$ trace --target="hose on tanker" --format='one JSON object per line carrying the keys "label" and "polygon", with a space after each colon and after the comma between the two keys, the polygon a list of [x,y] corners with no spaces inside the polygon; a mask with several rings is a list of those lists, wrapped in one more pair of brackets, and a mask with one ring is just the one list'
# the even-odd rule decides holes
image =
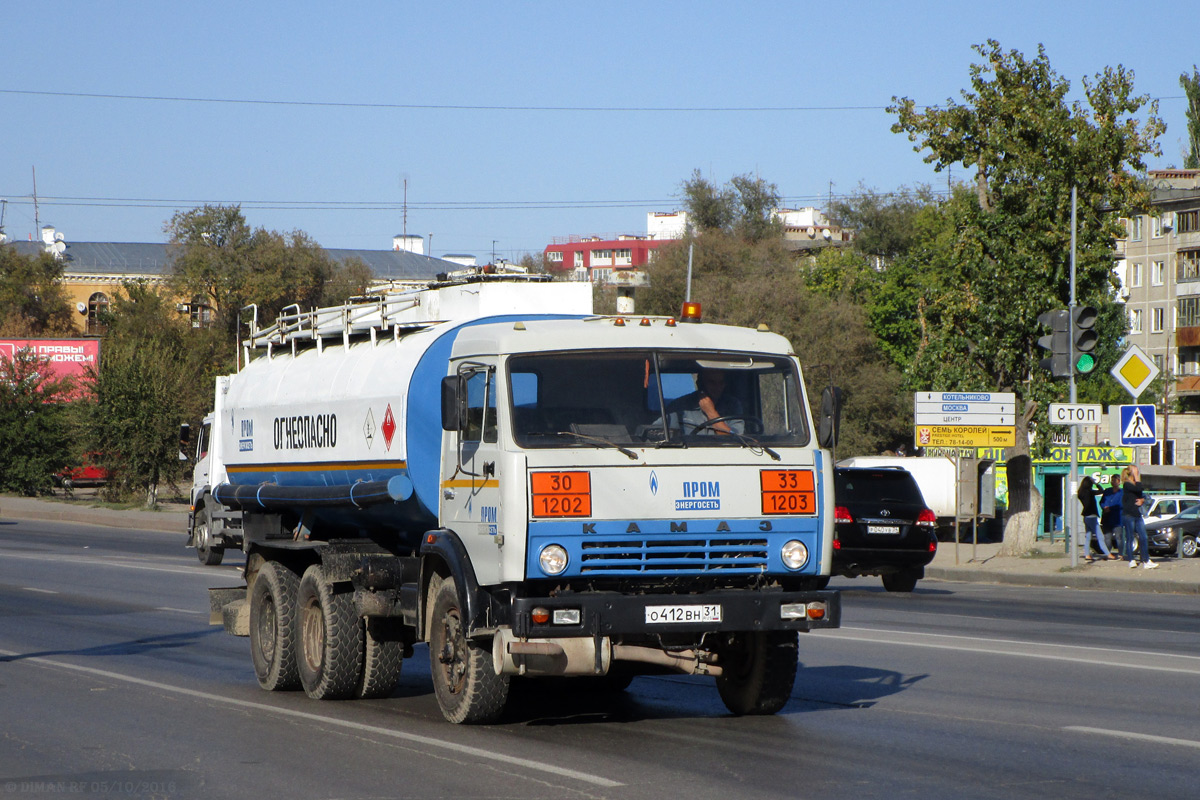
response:
{"label": "hose on tanker", "polygon": [[405,475],[397,475],[385,481],[361,481],[351,484],[327,486],[291,486],[268,483],[249,485],[220,484],[212,489],[212,496],[219,503],[229,508],[246,509],[279,510],[287,508],[312,507],[352,506],[358,508],[388,502],[402,502],[413,495],[412,481]]}

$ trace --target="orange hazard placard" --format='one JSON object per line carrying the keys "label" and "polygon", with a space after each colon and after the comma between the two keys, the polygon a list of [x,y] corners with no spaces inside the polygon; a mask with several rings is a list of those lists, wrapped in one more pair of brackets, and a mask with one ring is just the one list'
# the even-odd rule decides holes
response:
{"label": "orange hazard placard", "polygon": [[814,473],[810,470],[762,470],[760,474],[762,505],[762,514],[810,515],[816,513],[817,508]]}
{"label": "orange hazard placard", "polygon": [[531,496],[531,514],[535,517],[584,517],[591,516],[590,473],[585,471],[571,472],[535,472],[530,474]]}

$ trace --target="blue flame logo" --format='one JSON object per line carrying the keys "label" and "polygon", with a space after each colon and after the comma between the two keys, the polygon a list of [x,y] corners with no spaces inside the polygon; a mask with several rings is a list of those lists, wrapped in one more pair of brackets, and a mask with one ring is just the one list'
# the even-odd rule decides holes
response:
{"label": "blue flame logo", "polygon": [[650,477],[649,485],[650,489],[652,495],[656,495],[659,487],[659,485],[656,473],[652,470]]}

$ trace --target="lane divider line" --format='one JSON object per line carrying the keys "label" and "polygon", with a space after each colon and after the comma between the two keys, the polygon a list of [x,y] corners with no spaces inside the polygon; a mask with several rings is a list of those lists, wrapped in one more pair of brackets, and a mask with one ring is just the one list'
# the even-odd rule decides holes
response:
{"label": "lane divider line", "polygon": [[1062,729],[1066,731],[1099,735],[1123,739],[1149,742],[1156,744],[1162,744],[1200,749],[1200,741],[1196,741],[1155,735],[1083,726],[1066,726]]}

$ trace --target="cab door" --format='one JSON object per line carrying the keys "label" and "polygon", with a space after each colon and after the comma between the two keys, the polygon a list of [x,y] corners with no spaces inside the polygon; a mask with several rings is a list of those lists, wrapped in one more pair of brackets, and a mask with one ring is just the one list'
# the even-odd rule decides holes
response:
{"label": "cab door", "polygon": [[440,516],[443,526],[455,532],[471,554],[479,580],[485,583],[485,575],[498,569],[498,559],[500,506],[499,443],[497,416],[497,373],[495,362],[481,360],[463,364],[456,370],[465,397],[462,419],[458,430],[446,432],[443,438],[443,477],[440,500]]}

